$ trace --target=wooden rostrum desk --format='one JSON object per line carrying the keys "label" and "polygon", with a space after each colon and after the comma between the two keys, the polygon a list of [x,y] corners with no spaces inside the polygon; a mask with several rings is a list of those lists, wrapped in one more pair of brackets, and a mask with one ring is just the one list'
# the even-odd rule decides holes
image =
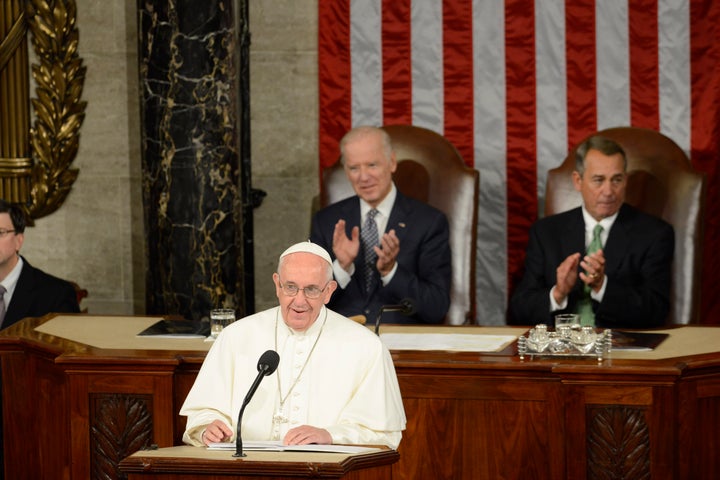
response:
{"label": "wooden rostrum desk", "polygon": [[[720,327],[689,326],[665,330],[672,335],[653,352],[616,352],[601,362],[591,359],[528,358],[519,360],[513,343],[497,353],[392,350],[408,421],[393,472],[393,479],[557,479],[612,478],[611,473],[624,473],[625,478],[682,479],[720,479]],[[15,480],[123,478],[117,467],[123,458],[147,446],[167,447],[180,445],[185,419],[177,414],[210,345],[200,339],[162,339],[138,338],[134,335],[158,319],[151,317],[64,315],[25,320],[0,332],[0,353],[2,360],[4,439],[6,478]],[[519,327],[383,327],[381,332],[425,332],[521,335],[526,329]]]}
{"label": "wooden rostrum desk", "polygon": [[170,480],[185,479],[208,480],[274,480],[317,478],[344,480],[392,480],[392,464],[398,461],[399,455],[396,451],[384,446],[376,446],[369,452],[347,454],[341,453],[285,451],[281,452],[261,451],[245,451],[246,456],[240,459],[233,457],[234,451],[226,450],[220,451],[194,447],[185,445],[151,450],[141,450],[124,459],[120,464],[120,471],[127,475],[128,480]]}

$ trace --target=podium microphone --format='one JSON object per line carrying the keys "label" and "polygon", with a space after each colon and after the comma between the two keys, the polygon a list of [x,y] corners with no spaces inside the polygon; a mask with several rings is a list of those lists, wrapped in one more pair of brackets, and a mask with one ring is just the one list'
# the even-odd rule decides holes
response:
{"label": "podium microphone", "polygon": [[238,415],[236,442],[236,451],[233,457],[243,457],[247,455],[243,453],[241,434],[241,422],[244,411],[258,387],[263,377],[271,375],[277,369],[280,358],[277,352],[269,350],[262,354],[257,364],[258,374],[250,388],[244,400]]}
{"label": "podium microphone", "polygon": [[415,314],[415,308],[414,303],[412,299],[408,298],[401,300],[400,304],[394,305],[385,305],[381,307],[376,318],[375,325],[375,334],[379,336],[379,328],[382,315],[386,312],[398,312],[405,316],[409,316]]}

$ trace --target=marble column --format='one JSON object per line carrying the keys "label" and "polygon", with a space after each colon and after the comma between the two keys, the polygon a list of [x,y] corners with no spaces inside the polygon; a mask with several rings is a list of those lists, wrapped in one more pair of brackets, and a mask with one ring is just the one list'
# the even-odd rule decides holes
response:
{"label": "marble column", "polygon": [[147,290],[147,313],[152,314],[174,314],[193,319],[207,317],[210,308],[221,306],[236,309],[238,317],[245,314],[243,260],[243,216],[240,183],[240,110],[238,24],[243,21],[233,0],[138,0],[139,43],[142,131],[143,197],[148,256]]}

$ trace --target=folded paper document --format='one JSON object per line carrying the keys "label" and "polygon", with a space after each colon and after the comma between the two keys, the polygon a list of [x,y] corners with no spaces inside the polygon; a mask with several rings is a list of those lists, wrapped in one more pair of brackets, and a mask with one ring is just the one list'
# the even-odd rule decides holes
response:
{"label": "folded paper document", "polygon": [[[281,441],[245,441],[243,444],[243,451],[297,451],[320,452],[355,454],[373,452],[379,449],[371,447],[344,445],[322,445],[318,444],[300,445],[283,445]],[[223,442],[221,443],[211,443],[207,448],[210,450],[236,450],[236,442]]]}

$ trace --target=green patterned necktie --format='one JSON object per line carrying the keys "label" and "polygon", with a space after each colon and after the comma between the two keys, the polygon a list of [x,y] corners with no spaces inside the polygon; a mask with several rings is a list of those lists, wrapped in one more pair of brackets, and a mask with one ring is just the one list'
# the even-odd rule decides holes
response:
{"label": "green patterned necktie", "polygon": [[[578,303],[576,312],[580,315],[582,325],[594,326],[595,322],[594,313],[592,308],[591,289],[588,285],[584,285],[583,296]],[[601,233],[603,228],[598,222],[593,230],[593,237],[587,249],[587,255],[591,254],[602,248]]]}

